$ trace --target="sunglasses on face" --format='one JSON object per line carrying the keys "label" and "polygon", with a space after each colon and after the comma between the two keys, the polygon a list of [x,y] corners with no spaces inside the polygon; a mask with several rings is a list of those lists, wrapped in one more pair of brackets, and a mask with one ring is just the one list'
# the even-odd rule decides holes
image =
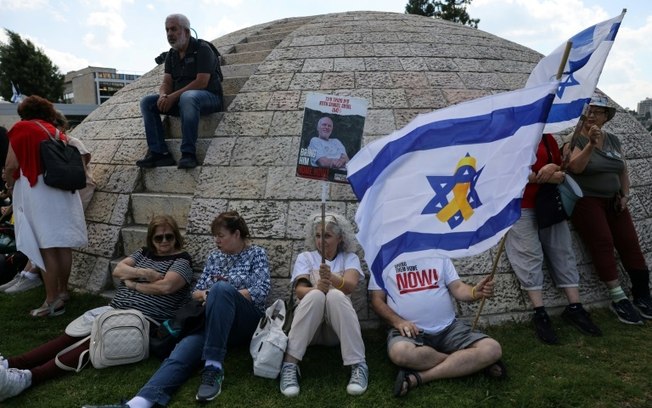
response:
{"label": "sunglasses on face", "polygon": [[157,235],[153,236],[153,241],[156,243],[162,243],[164,240],[168,242],[175,240],[175,238],[174,234],[169,233],[167,234]]}

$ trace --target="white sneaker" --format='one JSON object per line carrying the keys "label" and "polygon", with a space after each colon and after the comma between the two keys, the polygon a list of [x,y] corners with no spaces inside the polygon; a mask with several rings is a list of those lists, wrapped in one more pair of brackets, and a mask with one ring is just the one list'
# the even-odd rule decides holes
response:
{"label": "white sneaker", "polygon": [[9,294],[13,294],[23,292],[37,287],[43,284],[42,280],[39,278],[31,279],[21,275],[18,282],[16,284],[5,290],[5,293]]}
{"label": "white sneaker", "polygon": [[300,391],[299,382],[300,373],[298,365],[294,364],[283,364],[280,375],[280,390],[282,394],[288,397],[293,397],[298,395]]}
{"label": "white sneaker", "polygon": [[359,363],[352,366],[350,380],[347,386],[347,393],[351,395],[359,395],[363,394],[366,390],[368,386],[368,378],[369,374],[368,369],[366,363]]}
{"label": "white sneaker", "polygon": [[4,292],[7,288],[8,289],[14,285],[19,281],[21,277],[21,273],[19,271],[14,277],[13,279],[6,283],[0,286],[0,292]]}
{"label": "white sneaker", "polygon": [[8,367],[8,363],[6,359],[0,353],[0,369],[7,369]]}
{"label": "white sneaker", "polygon": [[6,368],[0,368],[0,402],[17,395],[21,393],[31,385],[31,381],[32,375],[30,370],[22,370],[14,368],[4,369]]}

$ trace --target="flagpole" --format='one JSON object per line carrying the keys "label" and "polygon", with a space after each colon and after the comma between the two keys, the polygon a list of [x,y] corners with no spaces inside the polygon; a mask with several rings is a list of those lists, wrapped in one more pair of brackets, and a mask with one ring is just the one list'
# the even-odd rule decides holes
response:
{"label": "flagpole", "polygon": [[[489,276],[489,280],[493,280],[497,267],[498,262],[503,251],[504,250],[505,242],[507,234],[505,234],[501,240],[498,251],[494,259],[491,272]],[[475,330],[481,313],[485,303],[486,298],[482,297],[480,305],[472,325],[472,330]]]}
{"label": "flagpole", "polygon": [[320,250],[321,254],[321,263],[324,264],[325,262],[325,238],[324,240],[325,232],[325,214],[326,202],[328,195],[328,184],[326,181],[322,181],[321,206],[321,246]]}
{"label": "flagpole", "polygon": [[562,57],[562,60],[557,72],[556,76],[556,80],[561,80],[565,66],[569,56],[572,46],[572,41],[568,41]]}

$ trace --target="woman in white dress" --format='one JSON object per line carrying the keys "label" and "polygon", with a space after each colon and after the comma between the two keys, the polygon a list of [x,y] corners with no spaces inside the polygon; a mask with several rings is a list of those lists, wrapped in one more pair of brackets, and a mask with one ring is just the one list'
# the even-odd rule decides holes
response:
{"label": "woman in white dress", "polygon": [[[29,313],[34,317],[55,316],[65,313],[65,301],[69,299],[68,282],[72,265],[72,248],[85,246],[87,242],[87,232],[81,200],[78,191],[72,192],[50,187],[44,183],[40,152],[40,143],[57,133],[53,124],[56,118],[56,112],[52,103],[38,96],[29,96],[21,102],[17,110],[21,120],[12,127],[8,134],[10,143],[5,164],[5,175],[7,188],[12,189],[17,247],[22,252],[37,266],[44,270],[43,279],[46,291],[46,298],[43,304]],[[67,136],[60,134],[61,139],[67,142]]]}

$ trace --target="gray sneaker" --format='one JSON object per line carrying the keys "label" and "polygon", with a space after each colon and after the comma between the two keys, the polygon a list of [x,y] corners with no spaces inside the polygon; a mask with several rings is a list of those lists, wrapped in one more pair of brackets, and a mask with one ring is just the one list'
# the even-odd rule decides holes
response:
{"label": "gray sneaker", "polygon": [[293,397],[298,395],[300,391],[299,381],[300,375],[300,371],[298,365],[294,364],[283,364],[280,375],[280,390],[282,394],[288,397]]}
{"label": "gray sneaker", "polygon": [[4,291],[8,294],[13,294],[23,292],[43,285],[43,281],[39,278],[31,279],[21,275],[17,283]]}
{"label": "gray sneaker", "polygon": [[4,292],[5,290],[10,288],[14,285],[19,281],[21,277],[21,273],[19,271],[14,277],[13,279],[6,283],[2,285],[0,285],[0,292]]}
{"label": "gray sneaker", "polygon": [[224,378],[224,374],[222,370],[216,367],[210,366],[205,366],[201,373],[201,383],[196,396],[196,401],[203,402],[211,401],[219,395],[221,391],[221,386]]}
{"label": "gray sneaker", "polygon": [[359,395],[363,394],[366,390],[368,386],[368,379],[369,375],[368,366],[364,363],[359,363],[352,366],[350,380],[347,386],[347,393],[351,395]]}
{"label": "gray sneaker", "polygon": [[6,368],[0,368],[0,402],[20,394],[31,385],[31,381],[32,375],[30,370],[21,370],[14,368],[4,369]]}

